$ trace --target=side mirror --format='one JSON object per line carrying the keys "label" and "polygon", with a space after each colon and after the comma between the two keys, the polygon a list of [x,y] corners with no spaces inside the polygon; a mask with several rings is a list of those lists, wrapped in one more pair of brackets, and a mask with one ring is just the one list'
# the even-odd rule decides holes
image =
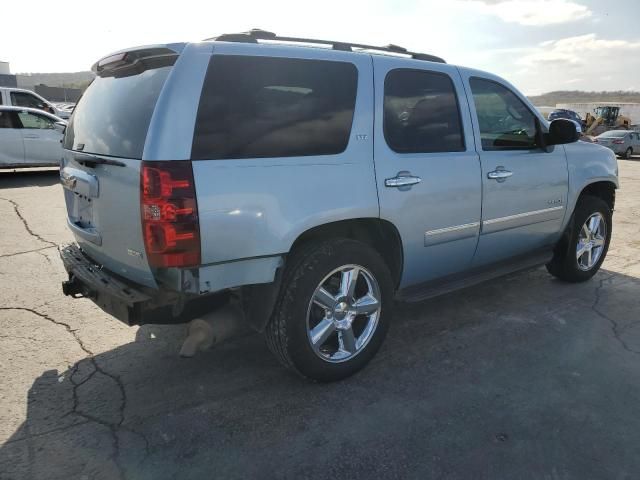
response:
{"label": "side mirror", "polygon": [[574,143],[580,139],[581,132],[581,128],[575,121],[564,119],[556,119],[550,123],[549,132],[547,135],[547,146]]}
{"label": "side mirror", "polygon": [[55,122],[54,127],[54,129],[63,134],[65,133],[66,128],[66,124],[67,123],[58,121],[59,122]]}

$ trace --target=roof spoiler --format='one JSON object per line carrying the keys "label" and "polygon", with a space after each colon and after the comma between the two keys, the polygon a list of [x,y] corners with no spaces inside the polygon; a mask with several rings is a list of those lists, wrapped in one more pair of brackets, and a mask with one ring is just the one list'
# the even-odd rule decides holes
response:
{"label": "roof spoiler", "polygon": [[128,76],[138,74],[150,69],[173,65],[181,52],[184,44],[173,44],[175,45],[150,46],[116,52],[101,59],[92,65],[91,69],[97,76],[104,77],[108,77],[112,76],[119,77]]}

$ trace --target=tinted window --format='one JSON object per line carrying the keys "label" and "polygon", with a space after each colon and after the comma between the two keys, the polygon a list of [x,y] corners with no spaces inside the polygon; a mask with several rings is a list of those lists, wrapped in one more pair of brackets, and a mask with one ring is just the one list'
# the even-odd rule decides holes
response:
{"label": "tinted window", "polygon": [[464,150],[464,143],[457,97],[451,79],[446,75],[438,73],[404,69],[390,71],[385,80],[384,105],[384,129],[386,141],[391,149],[399,153],[455,152]]}
{"label": "tinted window", "polygon": [[64,143],[65,148],[103,155],[130,158],[142,158],[143,149],[152,114],[165,81],[172,67],[165,66],[158,68],[151,68],[134,75],[97,77],[87,89],[76,107],[67,128]]}
{"label": "tinted window", "polygon": [[349,140],[355,105],[357,85],[357,70],[353,64],[340,62],[281,58],[221,55],[212,57],[205,80],[197,116],[192,153],[192,159],[226,159],[280,157],[338,154],[346,149]]}
{"label": "tinted window", "polygon": [[10,93],[12,105],[22,107],[42,109],[45,105],[43,101],[36,97],[30,94],[22,92],[12,92]]}
{"label": "tinted window", "polygon": [[34,114],[27,112],[18,112],[18,117],[20,121],[22,128],[29,129],[54,129],[54,122],[50,119],[46,117],[39,115]]}
{"label": "tinted window", "polygon": [[4,111],[0,111],[0,128],[16,128],[15,123],[14,113],[12,112]]}
{"label": "tinted window", "polygon": [[537,148],[536,139],[537,125],[536,118],[523,102],[511,91],[505,87],[495,82],[476,78],[472,78],[470,82],[478,119],[483,150],[498,150],[531,149]]}

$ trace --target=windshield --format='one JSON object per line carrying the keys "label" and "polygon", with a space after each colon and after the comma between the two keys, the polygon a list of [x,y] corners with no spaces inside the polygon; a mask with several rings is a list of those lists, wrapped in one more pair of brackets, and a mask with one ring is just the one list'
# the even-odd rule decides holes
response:
{"label": "windshield", "polygon": [[145,141],[152,114],[165,81],[172,67],[165,66],[160,68],[149,69],[137,75],[97,77],[85,92],[75,109],[66,131],[63,148],[91,153],[119,157],[141,159]]}
{"label": "windshield", "polygon": [[570,118],[570,116],[567,112],[561,111],[553,111],[555,112],[551,112],[548,117],[549,119],[566,118]]}

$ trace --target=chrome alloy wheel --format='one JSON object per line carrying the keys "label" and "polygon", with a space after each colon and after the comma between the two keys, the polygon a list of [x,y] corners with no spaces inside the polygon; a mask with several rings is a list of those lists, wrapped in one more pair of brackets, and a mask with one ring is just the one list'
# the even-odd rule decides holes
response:
{"label": "chrome alloy wheel", "polygon": [[576,248],[576,256],[579,269],[583,271],[587,271],[597,264],[603,252],[607,233],[607,227],[602,215],[596,212],[587,219],[578,235],[578,242]]}
{"label": "chrome alloy wheel", "polygon": [[314,292],[307,311],[307,336],[313,351],[323,360],[334,363],[344,362],[353,358],[364,349],[375,333],[381,310],[381,292],[377,281],[370,271],[359,265],[345,265],[334,270],[324,278]]}

